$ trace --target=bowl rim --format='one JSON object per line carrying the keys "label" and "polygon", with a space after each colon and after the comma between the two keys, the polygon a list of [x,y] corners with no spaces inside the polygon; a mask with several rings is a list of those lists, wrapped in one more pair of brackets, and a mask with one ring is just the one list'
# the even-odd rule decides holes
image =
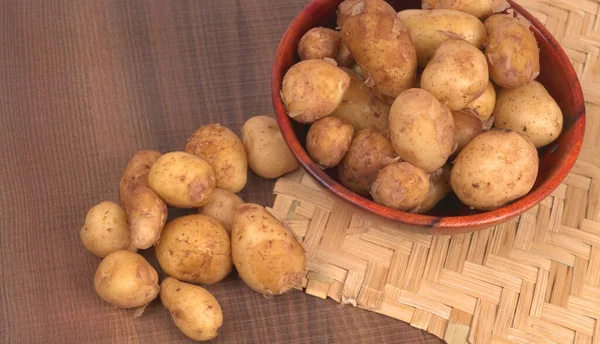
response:
{"label": "bowl rim", "polygon": [[443,229],[456,230],[469,228],[478,229],[494,225],[506,221],[523,213],[543,200],[559,186],[569,173],[576,161],[583,143],[585,124],[585,104],[580,83],[573,66],[561,46],[545,27],[531,14],[512,0],[508,0],[510,7],[527,19],[539,34],[547,40],[557,54],[559,61],[566,69],[567,79],[564,83],[570,86],[575,99],[576,109],[575,121],[570,130],[581,131],[581,135],[576,135],[575,140],[570,146],[566,160],[558,169],[554,175],[523,197],[509,204],[494,210],[470,215],[452,216],[437,216],[409,213],[384,206],[351,191],[325,173],[318,165],[314,163],[300,143],[294,132],[292,124],[280,96],[281,85],[279,81],[283,79],[282,63],[283,59],[276,57],[284,55],[284,47],[289,44],[291,33],[299,29],[303,22],[319,5],[328,0],[313,0],[296,16],[282,37],[277,49],[272,69],[271,82],[271,89],[273,105],[277,121],[284,139],[295,157],[306,172],[328,190],[341,199],[374,215],[403,224],[421,227],[433,227]]}

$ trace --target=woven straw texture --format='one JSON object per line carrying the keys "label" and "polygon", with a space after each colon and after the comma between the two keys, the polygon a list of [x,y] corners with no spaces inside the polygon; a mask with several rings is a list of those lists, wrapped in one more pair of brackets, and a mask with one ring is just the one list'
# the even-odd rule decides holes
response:
{"label": "woven straw texture", "polygon": [[521,0],[522,4],[541,20],[562,44],[580,77],[587,103],[587,127],[584,147],[577,163],[562,185],[549,197],[525,214],[504,224],[466,235],[436,236],[409,233],[367,220],[319,186],[301,170],[278,180],[275,187],[276,199],[270,210],[301,238],[307,251],[309,271],[303,284],[306,293],[371,310],[409,323],[453,343],[600,343],[600,81],[597,70],[600,47],[600,2],[587,0]]}

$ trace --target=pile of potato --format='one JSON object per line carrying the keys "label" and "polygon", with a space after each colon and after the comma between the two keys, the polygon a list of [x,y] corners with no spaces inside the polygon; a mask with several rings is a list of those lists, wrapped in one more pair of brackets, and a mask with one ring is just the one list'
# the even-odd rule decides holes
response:
{"label": "pile of potato", "polygon": [[283,79],[281,97],[291,119],[311,125],[306,140],[306,151],[321,168],[337,168],[339,179],[348,189],[391,208],[418,213],[426,213],[451,192],[472,209],[492,210],[524,196],[532,189],[538,173],[539,160],[537,149],[552,143],[562,132],[563,116],[557,103],[536,79],[539,73],[539,50],[529,22],[515,13],[502,0],[472,0],[450,1],[423,0],[421,9],[411,9],[397,12],[384,0],[345,0],[339,6],[337,13],[337,31],[325,28],[311,28],[298,43],[298,52],[302,60],[289,69]]}
{"label": "pile of potato", "polygon": [[[297,168],[297,163],[284,141],[274,117],[258,116],[249,119],[242,128],[241,139],[231,130],[217,124],[209,124],[200,128],[186,141],[185,150],[162,154],[153,150],[143,150],[136,153],[125,169],[120,182],[120,205],[109,201],[101,202],[89,210],[79,235],[85,247],[96,256],[103,258],[97,269],[94,279],[94,288],[102,299],[118,308],[136,308],[140,311],[159,295],[163,305],[168,309],[176,326],[189,338],[199,341],[209,340],[217,335],[223,321],[222,307],[210,292],[196,284],[206,285],[222,281],[235,266],[240,276],[250,288],[267,296],[278,295],[300,285],[306,272],[306,258],[305,251],[292,232],[260,205],[244,202],[236,193],[243,189],[247,181],[248,166],[257,174],[266,178],[276,178]],[[145,258],[135,251],[153,247],[161,270],[169,276],[160,283],[157,271]],[[179,217],[167,222],[168,206],[183,208],[197,208],[199,213]]]}

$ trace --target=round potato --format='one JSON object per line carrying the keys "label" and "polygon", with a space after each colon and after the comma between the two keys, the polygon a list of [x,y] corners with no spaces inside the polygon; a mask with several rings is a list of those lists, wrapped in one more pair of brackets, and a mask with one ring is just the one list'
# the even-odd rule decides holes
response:
{"label": "round potato", "polygon": [[542,84],[534,80],[523,86],[513,89],[502,89],[499,91],[497,104],[494,110],[494,127],[499,128],[510,129],[514,131],[519,132],[529,137],[537,148],[545,146],[557,139],[562,130],[563,124],[563,116],[560,108],[556,102],[547,91]]}
{"label": "round potato", "polygon": [[442,43],[436,51],[432,59],[424,70],[421,79],[421,88],[428,91],[451,110],[459,110],[464,108],[483,93],[489,82],[488,65],[484,55],[481,51],[467,41],[461,40],[449,39]]}
{"label": "round potato", "polygon": [[471,113],[475,115],[483,122],[488,121],[492,114],[496,103],[496,94],[495,89],[492,83],[488,81],[488,85],[486,87],[484,92],[478,97],[466,106],[463,110]]}
{"label": "round potato", "polygon": [[539,74],[540,67],[539,62],[539,49],[533,32],[529,30],[530,24],[523,19],[517,19],[511,14],[495,14],[488,18],[484,23],[488,33],[488,41],[485,49],[485,53],[489,61],[490,69],[490,77],[495,83],[504,88],[515,88],[523,85],[535,79]]}
{"label": "round potato", "polygon": [[439,170],[429,175],[430,180],[429,189],[425,198],[419,205],[410,211],[421,214],[429,212],[432,209],[445,197],[452,191],[450,184],[451,165],[445,165]]}
{"label": "round potato", "polygon": [[[105,201],[96,205],[89,210],[85,218],[84,224],[80,232],[80,238],[87,250],[99,257],[104,257],[112,252],[123,249],[129,249],[131,244],[129,225],[125,211],[117,204],[109,201]],[[135,252],[135,248],[131,247],[131,250]]]}
{"label": "round potato", "polygon": [[483,131],[483,124],[481,120],[477,117],[471,114],[461,110],[457,111],[452,111],[452,114],[454,122],[454,138],[457,145],[457,151],[461,150],[477,135]]}
{"label": "round potato", "polygon": [[442,104],[430,93],[422,89],[409,89],[401,94],[392,105],[390,112],[389,125],[391,140],[394,149],[402,161],[405,161],[428,172],[433,172],[442,167],[455,149],[453,117],[449,109]]}
{"label": "round potato", "polygon": [[107,255],[101,262],[96,271],[94,279],[94,286],[97,293],[103,300],[119,308],[130,308],[144,306],[157,297],[160,288],[158,284],[158,275],[155,269],[139,254],[125,250],[118,250]]}
{"label": "round potato", "polygon": [[534,185],[538,172],[539,159],[537,151],[530,139],[523,135],[509,130],[490,130],[475,137],[458,155],[451,172],[451,185],[453,190],[462,202],[472,208],[483,210],[491,210],[502,206],[527,194]]}
{"label": "round potato", "polygon": [[312,125],[309,130],[306,137],[306,149],[311,158],[319,165],[324,168],[328,168],[338,165],[341,160],[346,153],[352,140],[354,132],[353,126],[339,118],[331,117],[326,117],[319,120]]}
{"label": "round potato", "polygon": [[452,9],[437,9],[431,10],[409,9],[398,12],[398,16],[407,28],[413,40],[416,49],[418,66],[425,67],[431,59],[438,47],[445,41],[449,39],[460,39],[465,40],[481,50],[487,36],[486,28],[478,18],[470,14]]}
{"label": "round potato", "polygon": [[478,18],[483,19],[493,14],[494,10],[494,0],[422,0],[422,9],[452,9],[468,13]]}
{"label": "round potato", "polygon": [[386,166],[379,172],[370,192],[374,201],[392,208],[406,211],[416,207],[424,201],[427,195],[430,185],[429,178],[426,172],[406,162],[397,162]]}
{"label": "round potato", "polygon": [[302,60],[316,59],[320,60],[326,57],[332,58],[336,57],[338,51],[339,43],[341,40],[339,32],[334,30],[322,27],[315,27],[306,32],[301,39],[298,45],[298,54]]}
{"label": "round potato", "polygon": [[285,227],[262,206],[248,203],[241,206],[236,212],[233,226],[232,239],[232,245],[233,261],[240,276],[249,287],[258,292],[265,295],[277,295],[282,294],[301,284],[302,278],[306,272],[306,253],[293,234]]}
{"label": "round potato", "polygon": [[183,281],[201,284],[212,284],[220,281],[231,272],[232,267],[230,238],[224,227],[216,220],[208,216],[198,214],[180,217],[171,221],[166,225],[155,249],[158,262],[163,271],[169,275]]}
{"label": "round potato", "polygon": [[395,153],[390,141],[381,131],[374,129],[363,129],[355,134],[348,150],[338,167],[339,178],[342,184],[356,193],[364,196],[368,195],[380,169],[394,161]]}
{"label": "round potato", "polygon": [[185,148],[185,152],[198,156],[208,162],[214,172],[216,180],[216,187],[235,193],[243,189],[247,181],[247,160],[246,153],[241,141],[235,133],[229,129],[218,124],[209,124],[201,127],[191,136],[187,140]]}
{"label": "round potato", "polygon": [[279,129],[277,122],[274,117],[266,116],[258,116],[250,118],[246,121],[241,130],[242,132],[241,136],[243,144],[247,153],[249,166],[252,171],[261,177],[269,179],[277,178],[296,169],[299,166],[297,161],[287,145]]}
{"label": "round potato", "polygon": [[204,159],[188,153],[182,152],[171,152],[161,156],[154,164],[151,169],[148,178],[149,184],[153,191],[163,200],[167,203],[175,207],[186,208],[198,207],[203,205],[208,202],[214,191],[216,184],[216,178],[211,166]]}
{"label": "round potato", "polygon": [[349,75],[336,66],[323,60],[306,60],[293,65],[286,73],[283,79],[281,94],[282,100],[286,107],[288,115],[293,119],[302,123],[312,123],[321,118],[329,115],[338,107],[342,100],[343,96],[349,85],[350,81]]}
{"label": "round potato", "polygon": [[208,291],[201,287],[179,281],[171,277],[167,277],[161,284],[160,297],[163,304],[169,311],[176,326],[180,331],[188,337],[196,341],[206,341],[216,337],[223,322],[223,315],[220,305],[214,296]]}
{"label": "round potato", "polygon": [[206,204],[199,208],[198,213],[212,217],[220,222],[230,235],[235,212],[244,202],[239,196],[229,191],[216,188],[212,196]]}

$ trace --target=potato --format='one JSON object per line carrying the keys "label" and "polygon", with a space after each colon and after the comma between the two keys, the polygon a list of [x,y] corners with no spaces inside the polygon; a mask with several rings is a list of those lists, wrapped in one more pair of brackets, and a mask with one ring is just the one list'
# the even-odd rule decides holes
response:
{"label": "potato", "polygon": [[348,150],[338,167],[338,171],[340,182],[348,188],[356,193],[364,196],[368,195],[380,169],[394,161],[395,153],[390,141],[381,131],[374,129],[363,129],[355,134]]}
{"label": "potato", "polygon": [[212,284],[220,281],[230,273],[232,268],[230,239],[226,229],[216,220],[206,215],[195,214],[180,217],[169,222],[165,227],[160,239],[155,248],[156,257],[160,266],[165,273],[182,281],[200,284]]}
{"label": "potato", "polygon": [[312,125],[309,130],[306,137],[306,149],[311,158],[319,165],[324,168],[328,168],[338,165],[341,160],[346,153],[352,140],[354,132],[353,126],[339,118],[331,117],[326,117],[319,120]]}
{"label": "potato", "polygon": [[339,5],[338,12],[338,24],[341,16],[342,25],[341,29],[343,41],[362,70],[368,81],[366,85],[372,85],[375,94],[387,103],[391,103],[401,92],[411,87],[414,83],[416,72],[416,51],[410,35],[401,20],[397,18],[396,12],[389,4],[382,0],[346,0]]}
{"label": "potato", "polygon": [[399,156],[401,160],[405,161],[428,172],[434,172],[443,166],[454,150],[454,125],[452,115],[449,109],[442,104],[430,93],[422,89],[409,89],[401,94],[392,105],[390,112],[389,126],[391,141],[395,151]]}
{"label": "potato", "polygon": [[109,201],[105,201],[96,205],[89,210],[85,218],[84,224],[80,232],[80,238],[87,250],[97,256],[102,258],[112,252],[123,249],[130,249],[135,252],[135,248],[131,246],[131,242],[129,226],[126,213],[118,204]]}
{"label": "potato", "polygon": [[547,91],[542,84],[534,80],[523,86],[513,89],[502,89],[499,91],[498,98],[494,112],[494,126],[498,128],[510,129],[523,134],[530,138],[536,147],[539,148],[549,144],[558,138],[562,130],[563,124],[563,116],[560,108],[556,102]]}
{"label": "potato", "polygon": [[478,18],[483,19],[493,14],[493,8],[494,10],[493,2],[497,0],[422,0],[422,9],[452,9],[468,13]]}
{"label": "potato", "polygon": [[302,278],[306,272],[306,253],[292,232],[285,227],[262,206],[248,203],[241,206],[236,212],[233,226],[232,239],[232,245],[233,261],[240,276],[249,287],[258,292],[265,295],[280,295],[301,284]]}
{"label": "potato", "polygon": [[339,43],[341,40],[340,34],[334,30],[322,27],[315,27],[306,32],[301,39],[298,45],[298,54],[302,60],[316,59],[320,60],[326,57],[331,58],[336,57],[338,51]]}
{"label": "potato", "polygon": [[429,178],[426,172],[406,162],[397,162],[386,166],[379,172],[370,192],[374,201],[392,208],[406,211],[416,207],[424,201],[427,195],[429,188]]}
{"label": "potato", "polygon": [[467,41],[461,40],[449,39],[442,43],[436,51],[433,57],[424,70],[421,79],[421,88],[428,91],[451,110],[459,110],[464,108],[482,94],[489,82],[488,67],[485,57],[481,51]]}
{"label": "potato", "polygon": [[345,93],[341,103],[331,115],[333,117],[337,117],[346,121],[352,125],[356,131],[369,128],[375,128],[381,130],[386,130],[388,126],[388,119],[390,106],[386,104],[375,96],[364,84],[363,80],[356,74],[352,70],[343,68],[343,70],[351,77],[350,85]]}
{"label": "potato", "polygon": [[454,138],[457,145],[457,151],[461,150],[477,135],[483,131],[483,124],[481,120],[477,117],[471,114],[461,110],[457,111],[452,111],[452,113],[454,124]]}
{"label": "potato", "polygon": [[535,37],[529,28],[530,24],[523,19],[514,18],[512,14],[495,14],[488,18],[484,23],[488,33],[488,41],[486,45],[485,52],[489,62],[490,68],[490,77],[495,83],[504,88],[515,88],[523,85],[535,79],[539,74],[540,67],[539,62],[539,49]]}
{"label": "potato", "polygon": [[338,66],[349,67],[353,65],[354,63],[354,59],[351,54],[344,42],[341,39],[341,35],[338,46],[338,49],[334,59],[338,65]]}
{"label": "potato", "polygon": [[398,16],[407,28],[412,38],[415,45],[417,56],[417,65],[421,67],[425,67],[432,57],[439,46],[445,41],[449,39],[461,39],[467,41],[481,50],[487,36],[486,28],[478,18],[468,13],[450,9],[437,9],[431,10],[409,9],[398,12]]}
{"label": "potato", "polygon": [[344,71],[328,62],[321,60],[306,60],[293,65],[286,73],[283,79],[281,93],[282,100],[286,107],[287,112],[290,117],[295,120],[302,123],[312,123],[321,118],[329,115],[338,107],[342,100],[344,94],[350,83],[350,78]]}
{"label": "potato", "polygon": [[506,130],[492,130],[482,133],[474,138],[458,155],[451,172],[451,185],[453,190],[462,202],[472,208],[483,210],[491,210],[502,206],[527,194],[532,188],[537,177],[539,161],[536,148],[529,138],[518,133]]}
{"label": "potato", "polygon": [[450,184],[451,165],[446,164],[439,170],[429,175],[430,184],[429,182],[429,189],[425,198],[419,205],[410,211],[421,214],[429,212],[432,209],[445,197],[452,191]]}
{"label": "potato", "polygon": [[267,116],[258,116],[250,118],[246,121],[241,130],[242,132],[241,136],[243,144],[247,153],[249,166],[252,171],[261,177],[270,179],[277,178],[288,172],[292,171],[298,167],[298,163],[283,138],[276,121],[273,117]]}
{"label": "potato", "polygon": [[144,306],[156,298],[159,292],[158,275],[155,269],[139,254],[125,250],[117,250],[107,255],[98,266],[94,278],[94,287],[98,295],[105,301],[119,308],[130,308]]}
{"label": "potato", "polygon": [[198,207],[207,203],[215,189],[216,183],[215,175],[210,165],[203,159],[194,155],[183,152],[171,152],[161,156],[154,164],[151,169],[148,178],[150,187],[167,203],[175,207],[186,208]]}
{"label": "potato", "polygon": [[219,221],[230,235],[234,216],[236,209],[245,202],[238,196],[230,191],[216,188],[212,196],[206,204],[199,208],[198,213],[209,216]]}
{"label": "potato", "polygon": [[185,152],[195,155],[205,160],[211,166],[216,178],[216,187],[235,193],[243,189],[247,181],[247,160],[246,153],[241,141],[235,133],[229,129],[218,124],[209,124],[201,127],[188,138],[185,148]]}
{"label": "potato", "polygon": [[466,106],[463,110],[471,113],[475,115],[483,122],[488,121],[492,114],[496,103],[496,92],[492,83],[488,81],[488,85],[486,87],[484,92],[478,97]]}
{"label": "potato", "polygon": [[130,230],[131,242],[132,246],[141,249],[147,249],[156,243],[165,224],[168,215],[167,206],[151,188],[149,184],[148,177],[150,169],[155,162],[162,154],[153,150],[141,150],[136,153],[129,162],[123,173],[120,183],[119,189],[120,197],[120,203],[127,214]]}
{"label": "potato", "polygon": [[179,281],[171,277],[167,277],[161,284],[160,298],[164,306],[168,309],[177,328],[188,337],[196,341],[206,341],[216,337],[223,322],[223,316],[221,307],[215,297],[208,291],[201,287]]}

